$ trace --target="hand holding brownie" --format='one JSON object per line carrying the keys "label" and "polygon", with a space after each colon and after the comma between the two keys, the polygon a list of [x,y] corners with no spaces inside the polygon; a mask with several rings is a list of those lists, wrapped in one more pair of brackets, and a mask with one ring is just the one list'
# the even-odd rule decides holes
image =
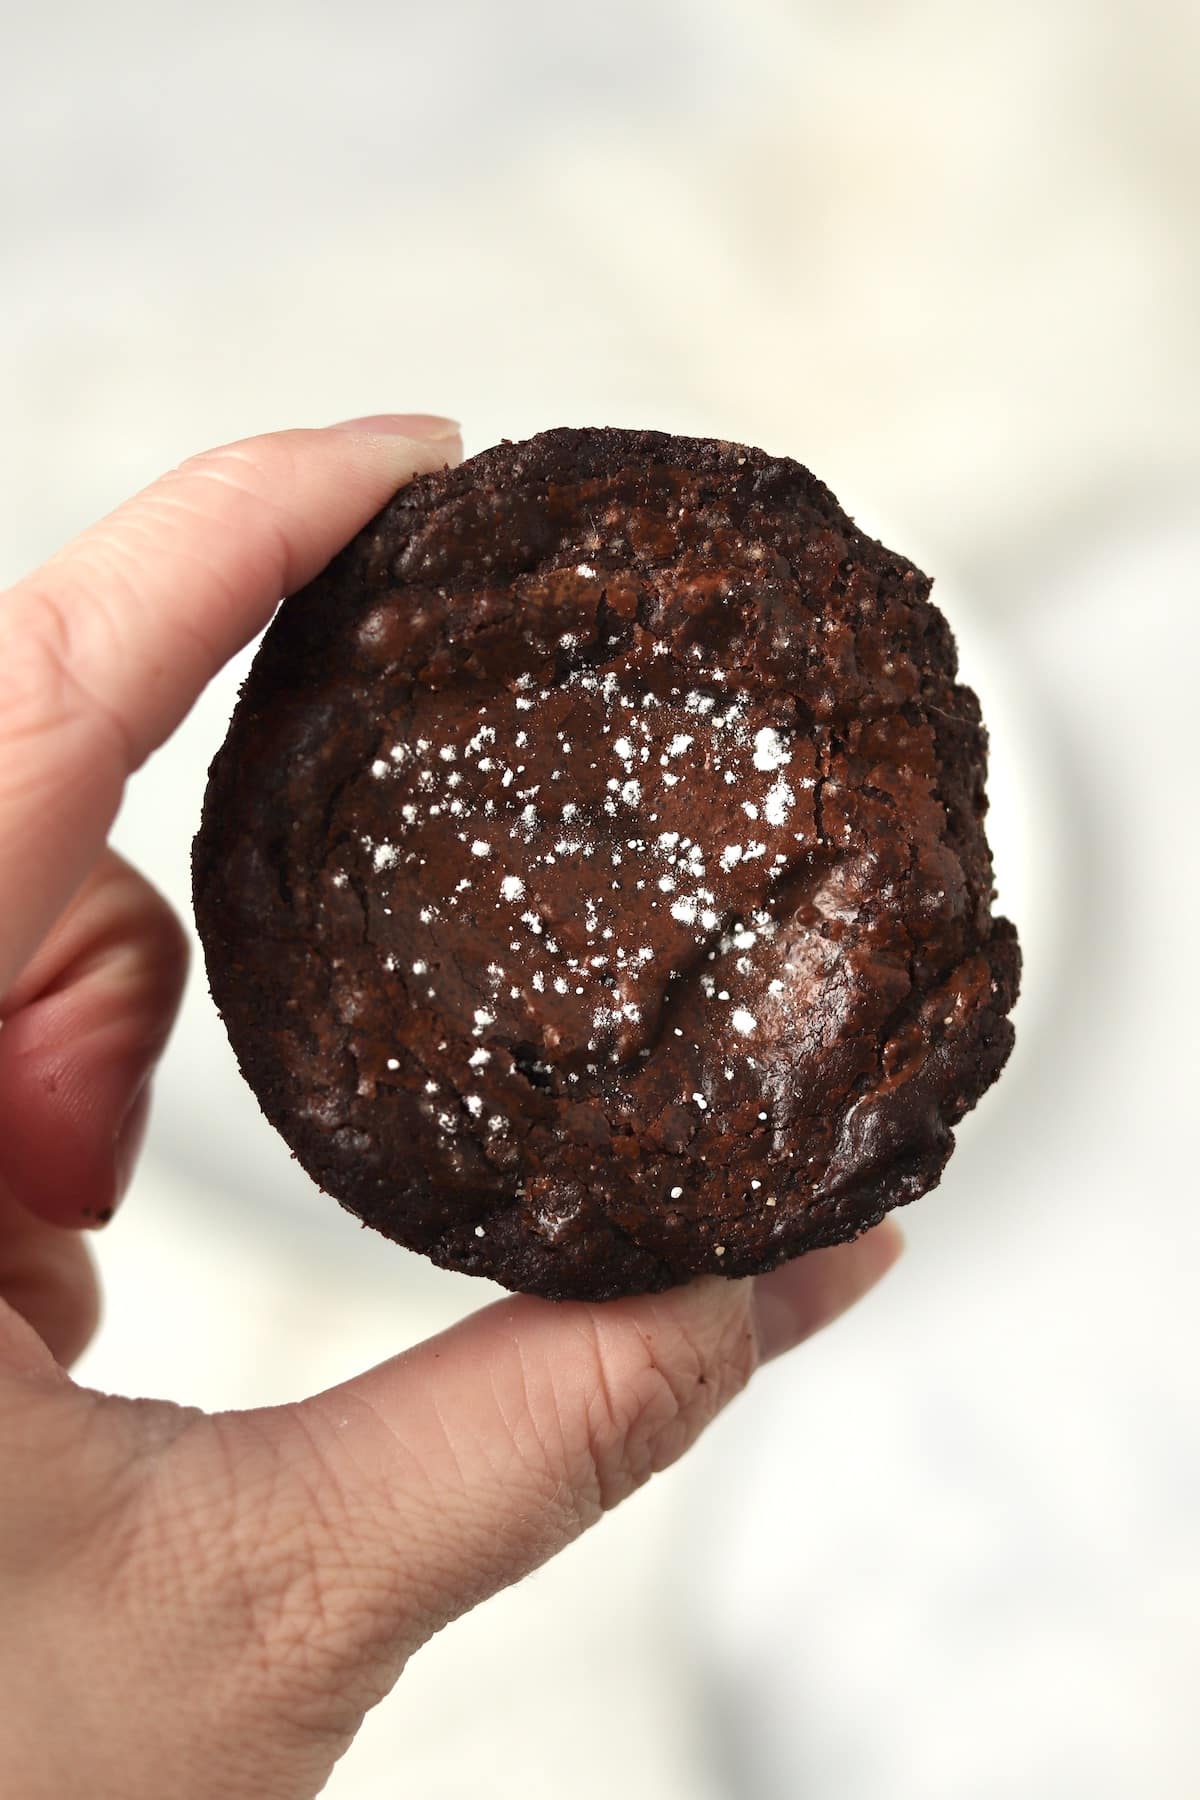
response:
{"label": "hand holding brownie", "polygon": [[400,416],[256,439],[196,458],[139,496],[0,599],[0,1583],[3,1785],[25,1795],[312,1795],[411,1652],[447,1621],[538,1565],[688,1445],[761,1360],[799,1342],[862,1294],[894,1260],[900,1240],[890,1225],[751,1282],[716,1279],[599,1307],[518,1297],[486,1308],[454,1330],[336,1389],[283,1409],[209,1417],[162,1402],[108,1398],[77,1387],[64,1373],[96,1322],[95,1282],[80,1229],[109,1217],[137,1150],[152,1068],[165,1042],[183,979],[183,934],[159,897],[104,844],[126,779],[172,730],[215,670],[264,625],[279,595],[308,583],[404,480],[457,458],[457,437],[445,421]]}

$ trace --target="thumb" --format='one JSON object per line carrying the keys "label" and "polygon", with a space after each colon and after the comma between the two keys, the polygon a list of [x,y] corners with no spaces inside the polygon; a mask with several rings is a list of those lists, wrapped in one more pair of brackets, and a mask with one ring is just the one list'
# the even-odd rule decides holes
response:
{"label": "thumb", "polygon": [[[755,1282],[707,1278],[667,1293],[598,1305],[551,1303],[525,1296],[504,1300],[378,1368],[290,1409],[225,1417],[221,1426],[248,1441],[225,1445],[226,1467],[260,1471],[254,1490],[269,1494],[274,1515],[268,1524],[257,1509],[256,1541],[271,1566],[267,1583],[291,1624],[289,1641],[302,1643],[309,1692],[317,1657],[324,1696],[362,1711],[392,1685],[409,1654],[449,1621],[550,1558],[626,1496],[681,1455],[761,1363],[812,1334],[864,1294],[896,1260],[903,1240],[889,1221],[852,1244],[813,1253]],[[297,1596],[274,1560],[287,1544],[308,1624],[296,1633]],[[334,1717],[327,1728],[353,1731],[358,1719]]]}

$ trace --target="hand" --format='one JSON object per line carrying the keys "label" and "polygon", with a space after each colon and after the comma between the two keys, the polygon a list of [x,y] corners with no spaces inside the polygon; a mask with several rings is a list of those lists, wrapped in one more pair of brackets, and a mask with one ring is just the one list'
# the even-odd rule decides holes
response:
{"label": "hand", "polygon": [[278,596],[306,582],[406,478],[459,457],[458,438],[444,420],[384,418],[254,439],[192,459],[133,500],[0,599],[0,1541],[0,1788],[29,1800],[311,1796],[413,1651],[447,1622],[540,1564],[687,1447],[760,1362],[801,1341],[859,1297],[895,1259],[900,1240],[892,1225],[749,1283],[708,1279],[660,1296],[593,1307],[512,1297],[345,1385],[286,1407],[211,1417],[164,1402],[112,1398],[79,1388],[63,1371],[95,1327],[97,1290],[81,1229],[108,1219],[130,1171],[145,1120],[149,1079],[179,1000],[185,957],[183,933],[159,896],[104,844],[126,779],[168,735],[216,669],[265,624]]}

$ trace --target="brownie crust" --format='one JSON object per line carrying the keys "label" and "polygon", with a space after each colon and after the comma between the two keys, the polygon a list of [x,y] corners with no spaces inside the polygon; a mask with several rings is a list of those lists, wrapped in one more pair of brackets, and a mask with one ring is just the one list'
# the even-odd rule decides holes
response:
{"label": "brownie crust", "polygon": [[194,901],[212,991],[245,1078],[311,1178],[369,1225],[447,1266],[551,1297],[605,1298],[666,1287],[704,1272],[738,1277],[855,1236],[936,1184],[953,1146],[953,1128],[996,1077],[1010,1052],[1020,957],[1012,925],[991,915],[993,872],[984,830],[986,740],[975,695],[956,681],[956,646],[921,572],[857,530],[825,487],[798,463],[735,444],[624,430],[561,430],[491,450],[402,489],[311,585],[285,601],[265,636],[212,769],[194,857]]}

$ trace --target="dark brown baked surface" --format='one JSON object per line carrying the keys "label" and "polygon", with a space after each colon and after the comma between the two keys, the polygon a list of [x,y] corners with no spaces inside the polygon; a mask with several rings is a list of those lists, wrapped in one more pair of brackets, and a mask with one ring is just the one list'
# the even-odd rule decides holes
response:
{"label": "dark brown baked surface", "polygon": [[740,1276],[857,1234],[936,1184],[953,1145],[952,1128],[996,1077],[1009,1054],[1020,958],[1012,925],[991,917],[992,867],[983,828],[986,739],[974,693],[956,682],[956,646],[920,572],[858,531],[823,485],[797,463],[733,444],[622,430],[554,430],[405,487],[307,589],[285,601],[265,637],[214,765],[194,855],[195,906],[212,990],[247,1082],[310,1176],[368,1224],[445,1265],[553,1297],[601,1298],[664,1287],[705,1271]]}

